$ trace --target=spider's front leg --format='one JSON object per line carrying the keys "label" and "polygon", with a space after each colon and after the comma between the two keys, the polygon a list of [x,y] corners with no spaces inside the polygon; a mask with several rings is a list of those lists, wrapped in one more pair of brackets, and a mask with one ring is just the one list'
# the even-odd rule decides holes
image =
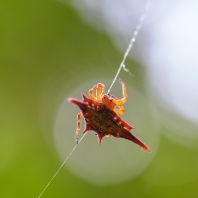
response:
{"label": "spider's front leg", "polygon": [[[98,84],[93,87],[93,88],[89,90],[89,95],[91,99],[96,101],[100,102],[102,97],[104,94],[104,90],[105,86],[101,83],[98,83]],[[93,93],[96,89],[96,98]]]}
{"label": "spider's front leg", "polygon": [[94,95],[93,93],[96,89],[96,85],[91,89],[90,89],[88,93],[91,99],[95,101],[97,101],[97,99]]}
{"label": "spider's front leg", "polygon": [[80,120],[81,116],[83,116],[82,112],[81,112],[77,114],[77,123],[76,136],[76,142],[78,145],[78,134],[80,130]]}
{"label": "spider's front leg", "polygon": [[122,87],[123,95],[123,98],[121,99],[119,99],[115,101],[116,106],[120,106],[124,103],[125,103],[128,98],[128,96],[126,92],[126,86],[123,81],[119,78],[116,79],[121,83]]}
{"label": "spider's front leg", "polygon": [[105,94],[104,89],[105,88],[104,84],[100,83],[98,83],[97,86],[97,90],[96,94],[98,101],[101,101],[103,95]]}

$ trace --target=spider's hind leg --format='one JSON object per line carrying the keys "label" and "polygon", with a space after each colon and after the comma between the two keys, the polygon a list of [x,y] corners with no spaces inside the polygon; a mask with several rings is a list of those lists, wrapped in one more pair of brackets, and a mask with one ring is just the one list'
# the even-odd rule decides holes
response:
{"label": "spider's hind leg", "polygon": [[125,110],[123,106],[121,105],[120,104],[119,109],[114,109],[114,113],[115,112],[118,114],[124,114]]}
{"label": "spider's hind leg", "polygon": [[80,113],[77,114],[77,123],[76,136],[76,142],[78,145],[78,134],[80,130],[80,119],[83,115],[81,111]]}

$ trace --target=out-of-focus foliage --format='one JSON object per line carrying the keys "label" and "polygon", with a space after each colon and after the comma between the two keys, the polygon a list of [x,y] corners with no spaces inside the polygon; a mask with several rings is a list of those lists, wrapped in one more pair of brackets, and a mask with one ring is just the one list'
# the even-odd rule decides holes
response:
{"label": "out-of-focus foliage", "polygon": [[[37,197],[51,178],[62,162],[59,157],[55,148],[53,138],[53,125],[57,107],[62,98],[62,89],[65,95],[88,78],[97,78],[104,77],[113,79],[123,55],[117,52],[108,37],[102,32],[98,32],[85,25],[73,9],[54,1],[44,1],[40,0],[30,1],[20,0],[16,1],[10,0],[0,0],[0,7],[0,131],[0,197],[4,198],[17,197]],[[83,180],[64,168],[60,172],[43,195],[43,197],[140,197],[157,197],[198,197],[198,160],[197,151],[174,143],[162,136],[157,152],[149,165],[141,175],[122,183],[99,186]],[[127,73],[122,74],[122,79],[126,79],[145,95],[141,66],[131,61],[127,60],[135,77],[131,78]],[[162,127],[159,122],[159,132],[169,130],[168,128]],[[75,134],[75,127],[72,131],[66,132]],[[69,81],[71,86],[66,86]]]}

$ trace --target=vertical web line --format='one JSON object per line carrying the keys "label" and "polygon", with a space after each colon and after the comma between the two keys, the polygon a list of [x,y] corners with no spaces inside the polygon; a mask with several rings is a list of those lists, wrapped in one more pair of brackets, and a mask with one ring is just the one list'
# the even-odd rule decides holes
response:
{"label": "vertical web line", "polygon": [[133,46],[134,42],[135,42],[140,30],[141,30],[144,20],[146,17],[146,15],[151,3],[151,0],[147,0],[146,4],[145,5],[144,10],[141,16],[140,15],[139,21],[136,27],[132,37],[130,41],[126,51],[124,55],[123,59],[119,67],[114,79],[113,80],[111,85],[107,93],[108,95],[110,91],[116,80],[117,79],[120,72],[123,67],[123,70],[129,73],[130,74],[131,74],[129,70],[129,69],[126,68],[124,62],[125,64],[125,61],[130,51]]}
{"label": "vertical web line", "polygon": [[[135,42],[140,30],[142,26],[148,10],[152,0],[147,0],[146,4],[145,5],[144,10],[141,16],[140,17],[138,24],[136,27],[132,37],[130,41],[126,51],[124,55],[123,59],[119,67],[114,79],[113,80],[111,85],[107,93],[107,95],[110,91],[116,80],[117,79],[120,72],[123,67],[124,72],[125,71],[130,73],[128,74],[131,74],[129,70],[129,69],[126,68],[124,63],[134,43]],[[67,161],[77,147],[77,144],[76,144],[64,161],[58,169],[50,180],[45,187],[38,197],[39,198],[40,198],[45,191],[54,179],[58,173]],[[85,133],[79,141],[78,144],[79,144],[84,137],[86,133]]]}

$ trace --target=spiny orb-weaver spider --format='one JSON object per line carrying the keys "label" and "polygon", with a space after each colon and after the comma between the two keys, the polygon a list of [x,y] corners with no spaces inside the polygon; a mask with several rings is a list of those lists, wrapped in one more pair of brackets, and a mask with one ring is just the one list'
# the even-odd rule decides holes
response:
{"label": "spiny orb-weaver spider", "polygon": [[[100,144],[102,139],[104,136],[109,137],[113,136],[119,138],[124,138],[129,140],[135,143],[150,153],[150,149],[141,141],[133,135],[129,130],[134,129],[134,127],[125,122],[122,118],[116,114],[124,114],[124,107],[121,105],[126,101],[128,97],[126,91],[126,86],[123,81],[119,78],[116,79],[122,84],[123,98],[119,99],[114,96],[109,94],[105,94],[105,86],[101,83],[99,83],[89,90],[89,94],[90,98],[88,98],[82,93],[83,98],[82,101],[73,98],[69,98],[68,101],[78,106],[81,110],[81,112],[77,114],[76,142],[78,143],[78,134],[80,130],[80,119],[83,115],[86,123],[84,128],[83,134],[89,131],[94,131],[98,136],[98,143]],[[96,96],[93,95],[94,91],[96,92]]]}

